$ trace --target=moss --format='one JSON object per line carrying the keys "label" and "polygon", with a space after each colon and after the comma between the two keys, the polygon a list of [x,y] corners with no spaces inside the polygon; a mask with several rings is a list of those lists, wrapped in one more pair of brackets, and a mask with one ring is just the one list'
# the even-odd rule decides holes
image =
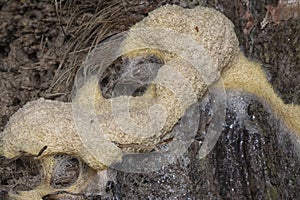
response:
{"label": "moss", "polygon": [[275,200],[279,199],[279,197],[276,187],[273,186],[269,184],[267,184],[267,196],[269,200]]}

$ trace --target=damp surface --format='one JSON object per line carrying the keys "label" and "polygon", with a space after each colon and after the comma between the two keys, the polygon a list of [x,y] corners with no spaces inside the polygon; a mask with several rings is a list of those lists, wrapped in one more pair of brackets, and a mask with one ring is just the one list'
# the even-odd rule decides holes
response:
{"label": "damp surface", "polygon": [[[256,0],[220,0],[214,1],[198,0],[160,0],[150,1],[146,0],[104,1],[63,1],[59,6],[49,1],[26,0],[22,1],[13,0],[9,1],[2,0],[0,4],[0,113],[0,131],[6,125],[11,115],[27,102],[41,97],[54,100],[69,101],[74,75],[92,46],[109,36],[127,29],[135,23],[143,19],[152,10],[167,3],[172,3],[188,8],[200,5],[212,7],[224,13],[234,24],[240,43],[240,47],[247,57],[261,63],[270,82],[284,102],[299,104],[300,58],[299,18],[285,16],[284,11],[279,21],[269,20],[267,24],[261,25],[271,7],[287,11],[278,6],[279,0],[260,1]],[[198,133],[185,155],[173,164],[155,172],[140,174],[117,172],[115,179],[106,183],[106,195],[95,192],[91,194],[69,194],[64,198],[57,194],[49,195],[43,199],[295,199],[299,198],[300,178],[300,164],[293,136],[281,121],[272,114],[272,110],[260,100],[250,95],[227,90],[227,108],[223,131],[213,151],[201,161],[197,156],[211,118],[210,105],[204,100],[199,108],[201,114]],[[0,199],[6,199],[8,189],[29,190],[40,184],[39,165],[29,155],[10,161],[0,158]],[[66,186],[78,177],[77,160],[70,160],[72,167],[64,166],[66,171],[53,177],[53,184]],[[121,68],[114,68],[116,76],[108,76],[103,88],[107,90],[107,98],[111,97],[112,84],[122,72]],[[150,61],[161,65],[161,61],[149,58],[146,62]],[[61,176],[65,180],[57,180]],[[137,94],[143,93],[143,88]]]}

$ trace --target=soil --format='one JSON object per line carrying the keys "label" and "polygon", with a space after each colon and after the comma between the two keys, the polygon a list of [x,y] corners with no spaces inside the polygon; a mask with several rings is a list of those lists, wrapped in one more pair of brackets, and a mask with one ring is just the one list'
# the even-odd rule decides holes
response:
{"label": "soil", "polygon": [[[300,13],[299,2],[295,2],[272,0],[263,1],[255,0],[217,0],[213,1],[201,0],[197,1],[177,0],[126,0],[122,1],[114,0],[107,1],[85,0],[80,1],[70,0],[63,1],[11,0],[0,0],[0,132],[4,128],[10,117],[14,113],[27,102],[43,97],[47,99],[62,101],[70,101],[73,81],[76,71],[83,61],[89,51],[102,40],[116,33],[126,30],[135,23],[141,20],[152,10],[167,3],[171,3],[190,8],[199,5],[212,7],[224,13],[235,25],[235,29],[240,42],[240,47],[247,57],[261,63],[267,75],[268,79],[280,97],[287,103],[300,104]],[[284,131],[276,125],[277,120],[256,98],[246,97],[254,100],[250,103],[249,112],[257,116],[260,132],[252,133],[250,127],[240,126],[233,130],[229,127],[225,127],[224,133],[212,155],[203,161],[195,160],[194,156],[199,145],[192,146],[188,156],[193,161],[191,165],[182,167],[180,162],[170,168],[149,175],[127,174],[119,173],[116,182],[108,184],[108,189],[114,197],[131,199],[140,198],[164,199],[175,192],[163,193],[162,190],[173,189],[178,193],[174,196],[183,199],[296,199],[300,186],[300,175],[299,162],[293,163],[294,156],[292,151],[289,147],[289,140],[284,144],[280,144],[278,133]],[[178,173],[183,175],[177,179],[167,179],[166,187],[155,184],[164,175],[173,175]],[[229,109],[227,121],[235,121],[236,111]],[[5,190],[1,189],[1,185],[5,185],[5,181],[2,177],[0,188],[0,200],[6,196]],[[241,153],[236,148],[241,141],[247,141],[246,146],[242,146]],[[0,174],[7,172],[3,170],[4,163],[2,157],[0,164]],[[235,166],[240,166],[236,175]],[[240,160],[241,156],[246,156],[245,160]],[[202,192],[206,192],[207,196],[201,196]],[[257,146],[256,150],[250,149]],[[208,181],[203,182],[201,178]],[[282,180],[286,181],[283,185]]]}

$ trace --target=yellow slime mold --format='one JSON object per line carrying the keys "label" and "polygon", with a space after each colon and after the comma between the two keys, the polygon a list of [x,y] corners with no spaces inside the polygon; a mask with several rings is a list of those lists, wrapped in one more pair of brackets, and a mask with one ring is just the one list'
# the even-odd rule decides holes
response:
{"label": "yellow slime mold", "polygon": [[[121,48],[123,54],[130,58],[137,56],[155,55],[164,61],[165,65],[161,67],[153,84],[143,96],[130,99],[131,105],[133,109],[131,113],[133,119],[143,127],[147,126],[150,130],[132,135],[128,134],[113,120],[115,116],[111,109],[112,100],[104,99],[98,86],[98,81],[88,82],[78,90],[78,96],[74,100],[89,114],[94,111],[97,116],[104,116],[99,127],[103,129],[103,135],[94,138],[91,143],[95,142],[101,146],[92,146],[97,149],[98,155],[91,154],[92,150],[84,144],[76,129],[72,112],[72,104],[41,99],[36,101],[30,102],[12,116],[4,131],[0,135],[0,154],[9,158],[19,156],[23,152],[34,155],[38,155],[40,151],[45,150],[35,159],[40,160],[44,169],[51,169],[51,157],[58,154],[68,154],[79,157],[95,170],[99,172],[121,155],[120,153],[122,149],[113,144],[138,146],[139,150],[150,151],[166,135],[183,115],[187,108],[201,99],[208,87],[222,77],[226,88],[252,93],[266,102],[278,117],[282,119],[289,128],[300,136],[300,106],[284,104],[268,82],[259,64],[248,60],[239,52],[238,41],[234,31],[233,24],[222,14],[212,9],[201,7],[197,7],[193,9],[184,9],[178,6],[167,5],[149,13],[148,17],[131,28]],[[38,200],[45,195],[56,191],[47,185],[47,180],[43,180],[43,184],[35,190],[23,192],[15,199],[28,199],[29,196]],[[86,185],[85,181],[82,177],[77,182],[76,190],[71,188],[68,192],[82,191]],[[186,81],[184,85],[178,84],[178,78],[170,77],[172,70],[179,72]],[[117,98],[120,103],[114,105],[119,108],[121,113],[124,103],[129,97],[122,96]],[[167,114],[160,114],[160,107],[152,107],[156,101],[167,110]],[[133,128],[125,122],[120,122],[128,130]],[[140,110],[153,108],[151,114]],[[90,102],[96,102],[94,107],[90,107]],[[150,116],[154,116],[155,120],[149,121]],[[44,178],[49,179],[50,175],[45,174]],[[107,141],[101,141],[101,138],[107,138]],[[159,120],[162,115],[166,120]],[[163,83],[166,85],[160,85],[156,83]],[[93,124],[93,119],[88,123]]]}

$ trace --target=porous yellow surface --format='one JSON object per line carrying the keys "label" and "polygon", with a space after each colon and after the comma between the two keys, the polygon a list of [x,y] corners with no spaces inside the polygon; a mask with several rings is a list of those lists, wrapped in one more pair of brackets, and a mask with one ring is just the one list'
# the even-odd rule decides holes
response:
{"label": "porous yellow surface", "polygon": [[[167,5],[151,12],[148,17],[130,29],[122,47],[124,54],[129,57],[140,55],[153,54],[164,60],[165,65],[161,67],[153,84],[142,97],[128,97],[124,96],[108,100],[103,98],[99,89],[97,82],[87,82],[78,92],[78,97],[74,100],[90,113],[94,112],[99,116],[103,116],[100,125],[106,138],[110,138],[107,145],[99,145],[98,154],[94,155],[90,150],[97,147],[88,147],[83,143],[74,123],[71,104],[41,99],[28,103],[11,117],[10,121],[1,134],[0,154],[10,158],[17,157],[22,151],[37,156],[43,148],[47,147],[38,159],[43,159],[50,155],[63,153],[73,155],[81,158],[89,165],[96,170],[101,170],[114,159],[108,155],[119,156],[121,150],[112,144],[138,145],[139,150],[150,150],[174,125],[182,116],[188,107],[200,99],[207,89],[207,86],[215,81],[222,75],[226,88],[241,90],[257,95],[272,107],[277,115],[293,130],[300,134],[300,110],[298,105],[285,105],[267,81],[263,72],[258,64],[249,61],[238,52],[238,42],[231,22],[222,14],[212,9],[200,7],[192,9],[184,9],[180,7]],[[129,101],[131,118],[138,126],[131,126],[130,123],[120,121],[121,125],[115,122],[116,117],[122,116],[124,107]],[[206,61],[210,64],[198,65],[192,60],[199,57],[202,62]],[[91,102],[95,104],[95,110],[89,110]],[[113,112],[111,105],[114,105],[118,115]],[[150,124],[149,128],[143,132],[141,128],[146,127]],[[129,134],[125,131],[134,132],[136,134]],[[167,113],[159,113],[162,109]],[[193,44],[185,43],[192,40]],[[156,121],[150,121],[153,116]],[[162,108],[154,107],[159,104]],[[170,35],[176,37],[175,41]],[[165,121],[160,119],[165,117]]]}
{"label": "porous yellow surface", "polygon": [[224,82],[225,88],[233,89],[242,91],[250,93],[255,95],[261,99],[266,103],[269,104],[272,110],[277,117],[281,118],[290,129],[295,132],[300,136],[300,106],[292,104],[285,104],[281,98],[276,94],[273,88],[267,80],[265,74],[262,69],[260,64],[252,61],[249,61],[241,52],[233,63],[223,74],[222,77]]}
{"label": "porous yellow surface", "polygon": [[18,156],[22,152],[37,156],[43,148],[47,147],[39,157],[40,159],[56,153],[61,153],[73,155],[81,158],[94,168],[99,170],[105,168],[104,164],[94,161],[96,160],[83,145],[81,140],[76,132],[72,112],[72,104],[62,102],[40,99],[28,103],[22,108],[17,111],[11,118],[4,131],[0,133],[1,143],[0,154],[8,158],[13,158]]}
{"label": "porous yellow surface", "polygon": [[[139,52],[146,46],[151,46],[155,49],[172,51],[176,46],[176,51],[181,53],[188,51],[187,46],[191,46],[194,44],[184,44],[183,42],[187,41],[187,37],[191,37],[197,45],[201,46],[209,56],[215,66],[216,64],[218,69],[212,69],[212,65],[209,71],[214,70],[213,73],[217,74],[225,68],[229,64],[239,51],[238,40],[234,31],[234,26],[230,20],[221,13],[213,9],[199,6],[192,9],[185,9],[179,6],[173,5],[166,5],[155,10],[149,13],[149,15],[130,29],[127,39],[124,43],[123,52],[130,52],[131,49],[140,49]],[[157,51],[154,53],[159,54],[158,57],[168,60],[168,56],[162,55],[162,51]],[[172,38],[172,30],[176,32],[181,38]],[[191,54],[197,54],[197,52],[187,52]]]}

